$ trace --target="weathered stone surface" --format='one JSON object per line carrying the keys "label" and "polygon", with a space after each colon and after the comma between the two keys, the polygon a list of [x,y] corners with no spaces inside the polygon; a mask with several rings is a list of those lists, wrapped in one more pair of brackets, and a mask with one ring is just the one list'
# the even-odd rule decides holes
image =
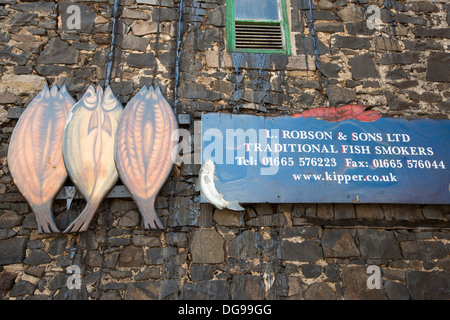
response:
{"label": "weathered stone surface", "polygon": [[347,104],[355,100],[356,99],[356,95],[354,91],[337,85],[332,84],[334,85],[329,85],[327,89],[327,95],[331,106],[337,106],[343,104]]}
{"label": "weathered stone surface", "polygon": [[352,4],[343,9],[339,10],[337,14],[344,22],[350,22],[363,21],[363,9],[359,6],[354,5]]}
{"label": "weathered stone surface", "polygon": [[124,297],[125,300],[159,300],[160,285],[160,281],[141,281],[139,282],[132,282],[127,284]]}
{"label": "weathered stone surface", "polygon": [[183,286],[181,294],[181,299],[190,300],[229,300],[227,281],[223,280],[212,280],[210,281],[202,281],[195,283],[187,283]]}
{"label": "weathered stone surface", "polygon": [[407,288],[413,300],[446,300],[450,299],[450,277],[445,273],[421,272],[423,271],[408,270],[406,273],[406,278]]}
{"label": "weathered stone surface", "polygon": [[400,243],[400,244],[404,259],[409,260],[417,260],[428,261],[436,259],[442,258],[448,255],[448,250],[444,243],[437,241],[405,241]]}
{"label": "weathered stone surface", "polygon": [[37,59],[38,64],[77,64],[79,56],[79,51],[71,46],[66,42],[62,41],[57,38],[52,38],[48,43]]}
{"label": "weathered stone surface", "polygon": [[132,53],[128,56],[127,61],[128,66],[138,68],[153,68],[155,64],[155,55],[151,52],[149,53],[140,54],[138,53]]}
{"label": "weathered stone surface", "polygon": [[68,10],[69,6],[74,4],[71,2],[60,2],[58,5],[58,11],[61,18],[62,25],[61,26],[62,30],[67,31],[85,33],[90,33],[93,29],[96,16],[95,12],[87,5],[78,3],[76,5],[82,18],[79,22],[80,25],[74,24],[73,14],[74,16],[74,10]]}
{"label": "weathered stone surface", "polygon": [[291,260],[309,262],[315,261],[323,258],[322,248],[319,245],[312,241],[307,240],[300,243],[284,240],[281,244],[281,259],[287,260]]}
{"label": "weathered stone surface", "polygon": [[241,234],[230,242],[228,245],[228,256],[232,258],[239,259],[247,259],[251,260],[257,258],[261,249],[261,237],[258,233],[248,230],[246,230]]}
{"label": "weathered stone surface", "polygon": [[25,258],[23,262],[30,265],[36,265],[45,264],[51,262],[52,260],[48,254],[44,251],[39,249],[33,249],[35,250],[31,250],[30,254]]}
{"label": "weathered stone surface", "polygon": [[375,205],[357,204],[359,205],[355,205],[356,215],[358,219],[369,219],[380,220],[384,218],[384,214],[379,205]]}
{"label": "weathered stone surface", "polygon": [[10,296],[13,297],[18,297],[20,296],[33,294],[36,288],[37,287],[33,284],[27,281],[23,280],[19,280],[14,286],[10,292]]}
{"label": "weathered stone surface", "polygon": [[408,290],[404,284],[396,281],[389,280],[384,283],[383,287],[389,300],[409,300],[410,296]]}
{"label": "weathered stone surface", "polygon": [[379,78],[379,74],[375,65],[372,54],[366,54],[364,55],[359,55],[349,59],[349,63],[352,72],[352,76],[354,80],[361,80],[369,78]]}
{"label": "weathered stone surface", "polygon": [[228,226],[243,226],[244,224],[244,213],[246,212],[239,212],[233,211],[226,209],[222,209],[224,210],[215,210],[214,213],[214,219],[218,224]]}
{"label": "weathered stone surface", "polygon": [[264,284],[259,276],[247,275],[235,275],[231,282],[230,291],[232,300],[260,300],[264,299]]}
{"label": "weathered stone surface", "polygon": [[328,258],[333,257],[343,258],[352,257],[358,257],[360,254],[355,242],[350,231],[342,229],[324,229],[322,236],[322,245],[324,257]]}
{"label": "weathered stone surface", "polygon": [[10,228],[15,227],[21,224],[24,218],[24,216],[19,214],[14,211],[10,210],[4,212],[4,213],[0,215],[0,228]]}
{"label": "weathered stone surface", "polygon": [[4,272],[0,274],[0,291],[3,290],[9,290],[13,287],[14,283],[15,280],[18,274],[14,272]]}
{"label": "weathered stone surface", "polygon": [[377,289],[369,290],[367,287],[367,283],[368,276],[364,267],[360,266],[346,266],[342,268],[343,297],[347,300],[377,300],[384,299],[384,294],[383,296],[382,290],[375,290]]}
{"label": "weathered stone surface", "polygon": [[1,84],[7,88],[9,88],[11,92],[16,93],[26,92],[27,93],[36,93],[43,89],[47,85],[47,81],[42,77],[34,75],[14,75],[4,74],[1,79]]}
{"label": "weathered stone surface", "polygon": [[427,81],[440,82],[450,82],[450,53],[436,53],[432,52],[428,58],[427,65],[427,70],[426,77]]}
{"label": "weathered stone surface", "polygon": [[204,264],[213,263],[222,263],[224,260],[223,238],[213,229],[198,229],[193,235],[191,242],[191,249],[192,259],[194,263],[200,263]]}
{"label": "weathered stone surface", "polygon": [[134,227],[139,225],[140,221],[140,216],[139,212],[133,211],[135,210],[130,210],[119,220],[118,225],[124,227]]}
{"label": "weathered stone surface", "polygon": [[321,266],[313,264],[304,264],[300,267],[305,278],[315,278],[322,274],[323,269]]}
{"label": "weathered stone surface", "polygon": [[173,260],[177,253],[177,249],[174,247],[154,247],[156,248],[151,248],[146,251],[145,263],[151,265],[161,265]]}
{"label": "weathered stone surface", "polygon": [[356,49],[354,50],[363,49],[369,49],[370,47],[370,42],[369,40],[364,38],[352,37],[341,36],[335,35],[337,36],[333,36],[333,41],[332,46],[333,48],[337,48]]}
{"label": "weathered stone surface", "polygon": [[142,267],[144,264],[144,252],[142,248],[143,247],[127,246],[121,251],[118,262],[119,267]]}
{"label": "weathered stone surface", "polygon": [[359,247],[362,257],[369,258],[394,259],[401,259],[402,257],[399,245],[394,235],[393,231],[388,231],[372,230],[366,229],[368,230],[358,230]]}
{"label": "weathered stone surface", "polygon": [[25,256],[26,250],[27,238],[23,237],[17,237],[13,238],[4,240],[0,240],[0,265],[4,265],[17,263],[21,263]]}
{"label": "weathered stone surface", "polygon": [[304,293],[304,299],[307,300],[336,300],[336,294],[327,284],[317,282],[319,283],[314,283],[308,286]]}

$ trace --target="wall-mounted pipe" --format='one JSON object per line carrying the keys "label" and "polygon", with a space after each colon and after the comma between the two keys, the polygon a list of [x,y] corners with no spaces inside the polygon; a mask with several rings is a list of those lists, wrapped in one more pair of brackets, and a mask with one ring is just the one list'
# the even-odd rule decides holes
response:
{"label": "wall-mounted pipe", "polygon": [[178,99],[178,90],[180,74],[181,49],[181,44],[182,40],[181,40],[183,25],[183,0],[180,0],[179,9],[178,31],[177,36],[176,62],[175,71],[174,97],[174,112],[177,113]]}
{"label": "wall-mounted pipe", "polygon": [[109,86],[111,76],[113,61],[114,52],[115,44],[115,39],[117,20],[117,15],[119,3],[120,0],[115,0],[113,10],[113,16],[112,35],[110,49],[108,60],[106,77],[105,84],[105,88]]}

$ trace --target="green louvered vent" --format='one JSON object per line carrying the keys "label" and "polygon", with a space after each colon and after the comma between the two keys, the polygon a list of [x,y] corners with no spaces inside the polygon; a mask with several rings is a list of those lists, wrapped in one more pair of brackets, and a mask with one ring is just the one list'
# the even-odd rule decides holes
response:
{"label": "green louvered vent", "polygon": [[280,24],[273,24],[269,25],[261,24],[248,24],[240,23],[236,20],[235,27],[235,33],[236,49],[251,49],[274,50],[283,50],[284,46],[283,41],[283,35],[282,28]]}

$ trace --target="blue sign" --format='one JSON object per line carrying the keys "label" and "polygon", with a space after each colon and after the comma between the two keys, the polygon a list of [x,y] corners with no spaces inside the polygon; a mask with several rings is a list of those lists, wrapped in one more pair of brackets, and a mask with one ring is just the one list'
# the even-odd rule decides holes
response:
{"label": "blue sign", "polygon": [[421,204],[450,204],[450,120],[382,118],[373,122],[363,122],[356,120],[346,120],[338,122],[329,122],[323,120],[287,117],[265,117],[248,115],[214,114],[202,115],[202,162],[213,160],[215,167],[215,188],[228,200],[236,200],[240,203],[398,203]]}

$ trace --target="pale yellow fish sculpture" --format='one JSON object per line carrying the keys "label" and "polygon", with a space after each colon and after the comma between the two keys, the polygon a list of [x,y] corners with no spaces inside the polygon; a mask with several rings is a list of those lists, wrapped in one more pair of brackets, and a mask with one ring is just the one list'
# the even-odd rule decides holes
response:
{"label": "pale yellow fish sculpture", "polygon": [[172,170],[174,157],[177,153],[178,135],[178,123],[171,107],[158,88],[148,88],[144,86],[139,92],[127,105],[125,109],[117,131],[115,154],[116,164],[121,180],[127,188],[135,201],[141,214],[143,228],[147,229],[164,228],[155,210],[155,201],[158,194]]}
{"label": "pale yellow fish sculpture", "polygon": [[64,85],[59,91],[56,85],[51,90],[46,86],[31,102],[20,117],[11,137],[8,153],[8,166],[14,181],[19,190],[28,202],[35,215],[39,232],[46,233],[59,232],[52,213],[52,206],[53,200],[66,180],[68,175],[63,161],[62,150],[63,133],[67,115],[75,103]]}
{"label": "pale yellow fish sculpture", "polygon": [[118,180],[119,176],[115,166],[114,155],[115,134],[124,108],[108,86],[104,92],[101,87],[94,88],[90,86],[80,101],[76,104],[68,115],[63,137],[63,157],[69,176],[76,187],[83,195],[87,203],[85,208],[77,218],[66,228],[65,232],[82,232],[87,230],[101,202]]}

